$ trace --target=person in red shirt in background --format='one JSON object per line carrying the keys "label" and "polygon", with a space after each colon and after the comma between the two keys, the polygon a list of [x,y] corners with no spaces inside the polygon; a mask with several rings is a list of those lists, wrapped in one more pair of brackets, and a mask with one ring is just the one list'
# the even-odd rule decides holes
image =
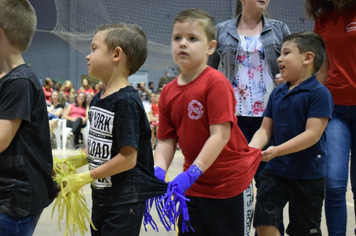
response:
{"label": "person in red shirt in background", "polygon": [[92,96],[95,95],[95,92],[91,85],[89,83],[87,79],[85,78],[83,79],[82,80],[82,86],[78,89],[77,93],[80,94],[78,93],[82,92],[86,95],[91,94]]}
{"label": "person in red shirt in background", "polygon": [[51,102],[51,96],[53,89],[53,84],[54,84],[52,80],[53,79],[47,78],[44,81],[43,86],[43,88],[42,86],[45,96],[46,101],[50,106]]}
{"label": "person in red shirt in background", "polygon": [[72,94],[75,94],[75,92],[73,84],[70,80],[66,80],[63,84],[63,85],[60,90],[60,91],[64,96],[67,102],[69,100],[69,96]]}
{"label": "person in red shirt in background", "polygon": [[62,118],[67,120],[67,127],[71,127],[72,128],[72,132],[70,134],[71,137],[74,136],[74,145],[76,149],[79,148],[79,139],[81,131],[81,128],[84,128],[88,119],[88,107],[86,103],[86,97],[84,93],[79,93],[76,98],[75,103],[73,103],[66,107],[66,108],[63,115],[62,114]]}
{"label": "person in red shirt in background", "polygon": [[158,130],[159,118],[159,109],[158,105],[160,94],[151,93],[150,95],[151,103],[151,112],[152,116],[150,124],[151,126],[151,137],[152,149],[154,150],[156,146],[156,134]]}
{"label": "person in red shirt in background", "polygon": [[[317,79],[329,89],[334,100],[334,112],[326,130],[326,134],[327,140],[326,145],[327,149],[326,162],[326,184],[325,211],[328,234],[333,236],[346,235],[347,216],[346,195],[349,173],[351,180],[351,188],[355,200],[356,192],[356,86],[356,0],[342,0],[338,1],[322,0],[307,0],[306,5],[309,16],[315,19],[314,32],[321,36],[326,45],[327,56],[322,67],[317,74]],[[349,170],[349,163],[351,164],[350,173]],[[350,150],[351,152],[351,162],[350,161]]]}
{"label": "person in red shirt in background", "polygon": [[96,94],[100,92],[101,88],[100,90],[100,86],[99,83],[96,83],[93,88],[94,89],[94,93]]}

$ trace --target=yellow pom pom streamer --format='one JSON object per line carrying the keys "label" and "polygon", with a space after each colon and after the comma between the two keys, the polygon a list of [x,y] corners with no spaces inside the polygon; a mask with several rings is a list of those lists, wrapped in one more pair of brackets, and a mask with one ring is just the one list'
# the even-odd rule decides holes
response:
{"label": "yellow pom pom streamer", "polygon": [[[53,166],[55,175],[54,179],[59,185],[61,190],[55,200],[52,211],[52,218],[54,213],[57,207],[58,213],[58,226],[60,231],[61,229],[60,221],[62,221],[65,215],[66,223],[65,236],[72,235],[79,231],[82,236],[88,229],[87,227],[88,223],[95,229],[96,229],[91,220],[89,213],[90,212],[86,205],[86,201],[82,190],[76,186],[74,181],[70,181],[72,175],[77,173],[76,170],[76,166],[69,161],[63,159],[55,158],[53,159],[54,167]],[[87,174],[82,174],[85,180],[82,186],[87,183],[92,181],[95,179],[90,179],[88,182]],[[75,188],[80,190],[75,191],[74,187]]]}

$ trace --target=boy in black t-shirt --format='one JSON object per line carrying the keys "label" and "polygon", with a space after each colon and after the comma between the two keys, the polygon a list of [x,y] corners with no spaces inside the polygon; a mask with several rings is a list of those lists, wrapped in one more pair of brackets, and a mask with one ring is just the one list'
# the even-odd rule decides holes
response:
{"label": "boy in black t-shirt", "polygon": [[63,191],[76,191],[87,183],[91,183],[93,204],[92,213],[92,220],[94,225],[98,230],[92,230],[92,235],[139,235],[145,208],[145,201],[166,191],[167,185],[154,176],[150,126],[138,92],[128,83],[128,77],[136,72],[146,60],[147,54],[147,42],[146,37],[141,28],[136,25],[122,23],[100,26],[97,30],[91,44],[91,52],[86,58],[88,62],[88,72],[91,77],[102,80],[105,85],[104,89],[94,96],[89,111],[90,128],[87,148],[75,155],[66,159],[75,164],[77,168],[88,163],[90,171],[65,177],[63,182],[70,182]]}
{"label": "boy in black t-shirt", "polygon": [[54,199],[58,190],[52,179],[52,171],[53,165],[47,111],[44,93],[38,79],[24,62],[22,54],[29,46],[36,29],[37,20],[35,11],[27,0],[0,0],[0,125],[1,129],[0,136],[0,235],[14,235],[19,236],[32,235],[42,212]]}

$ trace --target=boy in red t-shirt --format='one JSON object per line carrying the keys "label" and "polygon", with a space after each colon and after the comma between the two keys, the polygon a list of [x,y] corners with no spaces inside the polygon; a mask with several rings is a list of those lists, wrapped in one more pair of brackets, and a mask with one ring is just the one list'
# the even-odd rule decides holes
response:
{"label": "boy in red t-shirt", "polygon": [[172,54],[175,61],[180,67],[181,74],[171,82],[165,86],[161,93],[159,105],[160,119],[157,137],[158,141],[155,153],[155,174],[159,179],[164,180],[164,176],[172,161],[178,142],[185,158],[184,172],[180,174],[169,184],[167,193],[174,191],[175,195],[186,196],[191,225],[195,232],[185,232],[188,228],[185,221],[186,217],[179,217],[179,234],[190,235],[243,235],[249,231],[251,223],[253,194],[251,183],[261,159],[261,150],[249,147],[246,140],[237,125],[235,110],[236,102],[232,86],[223,74],[207,65],[208,58],[215,50],[217,44],[215,23],[213,18],[206,12],[196,9],[188,9],[179,13],[175,20],[172,37]]}

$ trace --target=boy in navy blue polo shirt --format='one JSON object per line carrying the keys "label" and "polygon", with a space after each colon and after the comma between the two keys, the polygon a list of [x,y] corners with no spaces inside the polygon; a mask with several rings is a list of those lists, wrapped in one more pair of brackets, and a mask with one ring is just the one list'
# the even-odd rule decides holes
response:
{"label": "boy in navy blue polo shirt", "polygon": [[260,129],[256,132],[249,146],[263,149],[271,141],[272,145],[262,152],[262,160],[267,162],[266,168],[260,174],[260,187],[257,193],[257,199],[254,220],[254,226],[257,230],[259,236],[270,235],[279,235],[278,226],[284,206],[289,202],[289,214],[290,222],[286,231],[290,235],[321,235],[320,227],[322,206],[324,198],[326,169],[325,162],[325,135],[324,131],[331,117],[333,106],[333,101],[328,89],[317,81],[315,74],[322,64],[325,57],[325,44],[319,36],[311,32],[302,32],[289,35],[284,38],[281,55],[277,60],[281,74],[286,83],[276,88],[272,93],[268,102]]}

